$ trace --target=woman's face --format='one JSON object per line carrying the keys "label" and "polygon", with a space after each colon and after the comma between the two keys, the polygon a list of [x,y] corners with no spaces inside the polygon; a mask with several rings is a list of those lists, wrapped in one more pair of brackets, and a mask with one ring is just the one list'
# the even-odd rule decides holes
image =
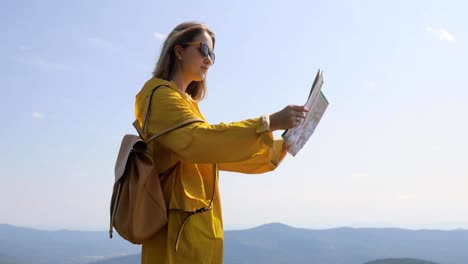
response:
{"label": "woman's face", "polygon": [[[209,56],[205,57],[202,54],[200,50],[202,48],[197,44],[186,46],[182,54],[181,58],[182,72],[184,76],[192,81],[201,81],[205,78],[208,71],[213,62]],[[205,32],[198,35],[192,42],[202,42],[208,45],[209,51],[213,51],[213,45],[212,40],[208,33]]]}

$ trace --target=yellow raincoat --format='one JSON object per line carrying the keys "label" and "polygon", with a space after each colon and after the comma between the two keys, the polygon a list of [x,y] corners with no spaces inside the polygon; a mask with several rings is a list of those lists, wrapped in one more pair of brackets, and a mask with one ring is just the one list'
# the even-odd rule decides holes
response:
{"label": "yellow raincoat", "polygon": [[[197,118],[203,120],[190,124],[161,136],[150,146],[156,161],[156,166],[160,172],[164,172],[161,180],[168,212],[168,224],[149,241],[142,244],[142,264],[181,264],[188,263],[219,264],[223,263],[223,228],[220,198],[218,190],[218,170],[246,173],[261,173],[274,170],[287,153],[282,148],[282,140],[273,140],[272,134],[261,117],[225,124],[210,125],[200,111],[197,102],[189,95],[178,90],[175,83],[152,77],[136,96],[135,115],[142,125],[146,104],[152,89],[161,84],[168,85],[157,89],[153,96],[145,137],[155,134],[188,119]],[[201,208],[210,209],[193,214],[189,213]]]}

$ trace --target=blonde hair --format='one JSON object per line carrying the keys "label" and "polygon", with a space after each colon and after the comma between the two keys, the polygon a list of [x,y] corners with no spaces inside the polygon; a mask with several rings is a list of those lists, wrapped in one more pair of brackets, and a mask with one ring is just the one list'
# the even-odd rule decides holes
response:
{"label": "blonde hair", "polygon": [[[204,24],[197,22],[184,22],[175,27],[167,37],[163,44],[160,56],[153,72],[153,77],[169,80],[175,65],[175,60],[174,47],[181,43],[186,43],[194,41],[195,37],[205,32],[212,38],[213,48],[214,50],[215,38],[214,33]],[[206,78],[201,81],[193,81],[187,86],[186,92],[195,100],[200,101],[205,97],[206,91]]]}

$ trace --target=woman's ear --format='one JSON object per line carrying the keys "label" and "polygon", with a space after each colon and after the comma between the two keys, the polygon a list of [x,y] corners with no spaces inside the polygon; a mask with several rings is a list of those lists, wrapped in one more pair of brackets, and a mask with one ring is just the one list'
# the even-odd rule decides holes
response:
{"label": "woman's ear", "polygon": [[183,51],[184,51],[183,47],[181,45],[177,45],[175,46],[174,47],[174,51],[173,49],[175,56],[176,60],[182,60]]}

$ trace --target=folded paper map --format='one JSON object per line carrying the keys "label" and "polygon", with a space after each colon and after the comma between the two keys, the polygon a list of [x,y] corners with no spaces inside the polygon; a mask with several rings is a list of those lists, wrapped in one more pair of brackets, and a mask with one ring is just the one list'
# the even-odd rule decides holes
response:
{"label": "folded paper map", "polygon": [[282,135],[283,139],[288,143],[289,147],[288,151],[291,155],[295,156],[303,147],[314,132],[321,118],[326,110],[329,103],[324,95],[321,91],[321,89],[323,82],[323,72],[319,69],[316,76],[314,81],[307,101],[304,106],[310,109],[302,123],[295,127],[291,129],[286,130]]}

